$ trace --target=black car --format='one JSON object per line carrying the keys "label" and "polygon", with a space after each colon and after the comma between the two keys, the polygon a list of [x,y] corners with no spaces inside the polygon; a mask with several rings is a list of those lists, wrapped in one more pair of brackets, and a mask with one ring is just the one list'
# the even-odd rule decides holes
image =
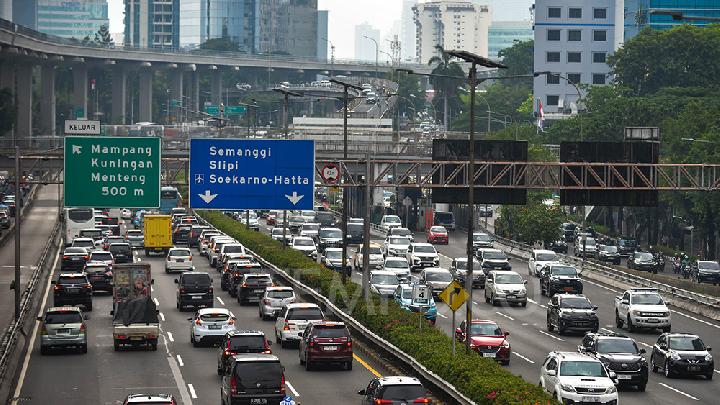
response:
{"label": "black car", "polygon": [[1,212],[0,213],[0,229],[8,229],[10,226],[10,219],[7,213],[8,212],[3,211]]}
{"label": "black car", "polygon": [[631,338],[621,334],[611,333],[587,333],[578,347],[578,351],[594,357],[600,360],[605,365],[607,369],[616,373],[618,384],[623,387],[634,386],[640,391],[645,391],[648,380],[648,364],[646,360],[643,356],[645,349],[638,349],[636,342]]}
{"label": "black car", "polygon": [[185,272],[177,279],[174,280],[177,285],[176,306],[181,311],[188,306],[198,308],[201,306],[212,307],[214,298],[211,276],[206,272]]}
{"label": "black car", "polygon": [[621,257],[617,246],[607,245],[599,245],[595,253],[595,258],[600,261],[605,262],[609,262],[618,265],[621,263]]}
{"label": "black car", "polygon": [[[453,259],[449,269],[455,280],[464,285],[467,275],[467,265],[468,261],[467,258],[457,258]],[[479,261],[473,259],[473,280],[472,284],[473,288],[485,288],[485,283],[487,275],[486,273],[487,269],[482,268]]]}
{"label": "black car", "polygon": [[569,294],[556,294],[550,301],[547,306],[547,327],[548,331],[552,331],[556,329],[561,335],[568,331],[581,332],[597,332],[599,328],[599,320],[596,311],[598,306],[593,306],[589,299],[583,295]]}
{"label": "black car", "polygon": [[347,233],[346,244],[362,244],[364,240],[364,225],[361,223],[348,223],[347,226]]}
{"label": "black car", "polygon": [[255,353],[272,354],[270,347],[273,343],[266,339],[264,332],[260,331],[244,330],[234,330],[226,334],[222,339],[219,346],[217,365],[217,371],[218,375],[222,375],[223,370],[234,356],[240,354]]}
{"label": "black car", "polygon": [[625,236],[620,236],[617,241],[618,251],[621,256],[629,256],[634,253],[637,247],[637,243],[636,239],[631,237]]}
{"label": "black car", "polygon": [[320,211],[315,214],[314,222],[319,223],[321,227],[335,227],[338,223],[337,219],[333,213],[328,211]]}
{"label": "black car", "polygon": [[173,244],[187,244],[192,226],[188,224],[182,224],[177,226],[173,232],[172,237]]}
{"label": "black car", "polygon": [[86,263],[89,258],[89,253],[85,248],[79,247],[69,247],[64,250],[61,263],[61,271],[75,271],[82,270],[85,266]]}
{"label": "black car", "polygon": [[720,264],[716,261],[697,261],[693,267],[692,265],[692,272],[691,277],[699,283],[705,282],[712,283],[716,286],[720,281]]}
{"label": "black car", "polygon": [[108,250],[112,255],[116,264],[127,263],[133,263],[133,252],[131,247],[129,243],[111,243]]}
{"label": "black car", "polygon": [[280,404],[286,396],[284,369],[278,358],[274,355],[258,353],[260,354],[242,354],[231,357],[226,363],[225,367],[221,372],[222,376],[220,389],[221,393],[221,403],[229,405],[236,404]]}
{"label": "black car", "polygon": [[342,248],[344,246],[342,234],[341,230],[337,228],[322,228],[318,231],[317,242],[318,246],[318,250],[321,254],[328,247]]}
{"label": "black car", "polygon": [[242,305],[254,301],[259,301],[264,293],[266,287],[273,286],[272,277],[267,274],[251,273],[249,274],[245,274],[236,286],[236,293],[237,301]]}
{"label": "black car", "polygon": [[567,242],[572,242],[575,240],[575,236],[577,227],[575,224],[571,223],[563,223],[560,227],[561,234],[563,239]]}
{"label": "black car", "polygon": [[210,226],[192,225],[190,232],[188,236],[187,243],[188,247],[197,247],[199,244],[199,237],[203,230],[210,229]]}
{"label": "black car", "polygon": [[568,250],[568,246],[566,241],[562,239],[560,239],[550,243],[549,248],[549,250],[554,251],[552,252],[567,254]]}
{"label": "black car", "polygon": [[652,350],[651,359],[651,364],[653,372],[657,372],[662,369],[666,377],[670,378],[676,375],[704,375],[707,380],[712,380],[714,372],[714,363],[713,356],[710,354],[711,348],[706,346],[699,336],[693,334],[677,333],[663,333],[658,339]]}
{"label": "black car", "polygon": [[253,258],[250,257],[246,260],[235,262],[230,262],[227,267],[227,269],[224,269],[221,278],[221,290],[228,291],[231,297],[235,297],[237,292],[236,287],[245,274],[256,273],[261,272],[262,266]]}
{"label": "black car", "polygon": [[556,293],[569,293],[582,294],[583,290],[583,284],[576,269],[573,266],[557,263],[545,265],[540,272],[540,289],[541,295],[545,295],[551,297]]}
{"label": "black car", "polygon": [[80,305],[84,306],[86,311],[92,311],[92,286],[87,277],[84,273],[67,273],[60,274],[57,280],[51,281],[54,286],[53,291],[54,306],[76,306]]}
{"label": "black car", "polygon": [[658,264],[653,254],[649,252],[635,252],[630,254],[627,261],[627,267],[631,269],[646,271],[657,273],[658,269]]}
{"label": "black car", "polygon": [[96,262],[92,262],[85,266],[84,270],[90,283],[91,283],[93,291],[101,290],[102,291],[112,292],[113,286],[113,274],[111,269],[107,264]]}

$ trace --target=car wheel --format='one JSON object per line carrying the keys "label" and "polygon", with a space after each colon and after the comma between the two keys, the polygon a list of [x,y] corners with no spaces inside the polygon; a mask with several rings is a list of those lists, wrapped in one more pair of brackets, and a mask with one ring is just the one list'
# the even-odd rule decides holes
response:
{"label": "car wheel", "polygon": [[663,332],[666,333],[670,333],[671,331],[671,326],[667,326],[667,327],[662,328]]}
{"label": "car wheel", "polygon": [[499,304],[499,303],[494,297],[494,293],[492,297],[491,295],[491,300],[492,306],[498,306]]}
{"label": "car wheel", "polygon": [[153,351],[157,351],[157,343],[153,343],[150,345],[150,349]]}
{"label": "car wheel", "polygon": [[284,340],[281,339],[280,342],[281,348],[286,348],[288,347],[288,343]]}
{"label": "car wheel", "polygon": [[707,380],[712,380],[713,378],[713,376],[714,372],[709,372],[711,373],[706,374],[706,376],[705,376]]}
{"label": "car wheel", "polygon": [[87,343],[86,343],[81,346],[81,353],[86,354],[88,352],[88,348]]}
{"label": "car wheel", "polygon": [[502,360],[501,363],[503,366],[509,366],[510,362],[509,358],[508,360]]}
{"label": "car wheel", "polygon": [[348,371],[352,371],[353,367],[353,363],[352,360],[345,362],[345,370]]}
{"label": "car wheel", "polygon": [[551,332],[554,330],[554,326],[553,326],[550,318],[548,315],[546,323],[547,329],[550,333]]}
{"label": "car wheel", "polygon": [[50,352],[50,348],[45,346],[41,346],[40,351],[41,355],[48,355]]}
{"label": "car wheel", "polygon": [[114,351],[119,351],[120,349],[120,344],[118,340],[114,340]]}
{"label": "car wheel", "polygon": [[646,390],[646,384],[641,384],[637,386],[637,390],[640,392],[645,392]]}
{"label": "car wheel", "polygon": [[651,369],[653,373],[657,373],[659,371],[659,367],[655,364],[654,357],[655,356],[651,355]]}
{"label": "car wheel", "polygon": [[312,367],[311,362],[306,359],[305,363],[305,367],[306,371],[311,371]]}
{"label": "car wheel", "polygon": [[275,332],[275,342],[276,344],[281,343],[281,339],[277,334],[277,332]]}
{"label": "car wheel", "polygon": [[675,375],[672,372],[668,361],[666,359],[664,366],[664,374],[666,378],[671,378]]}
{"label": "car wheel", "polygon": [[520,304],[521,307],[526,307],[527,305],[527,301],[522,301]]}
{"label": "car wheel", "polygon": [[85,304],[86,310],[86,311],[91,312],[93,308],[92,303],[92,302]]}
{"label": "car wheel", "polygon": [[615,312],[615,319],[616,327],[618,328],[622,328],[623,326],[623,322],[619,315],[619,314],[616,310]]}
{"label": "car wheel", "polygon": [[305,365],[305,360],[304,360],[301,352],[299,355],[299,361],[300,365]]}
{"label": "car wheel", "polygon": [[636,328],[635,327],[632,323],[630,316],[629,314],[626,321],[627,327],[628,332],[634,332]]}
{"label": "car wheel", "polygon": [[491,302],[489,296],[488,298],[487,294],[485,294],[485,301],[486,303],[490,303]]}

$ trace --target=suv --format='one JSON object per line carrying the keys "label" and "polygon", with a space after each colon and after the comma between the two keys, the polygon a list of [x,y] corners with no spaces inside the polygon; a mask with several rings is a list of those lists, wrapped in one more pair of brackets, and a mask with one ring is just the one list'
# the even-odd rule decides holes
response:
{"label": "suv", "polygon": [[539,384],[543,389],[551,394],[562,404],[577,403],[593,403],[613,405],[618,404],[618,395],[614,380],[616,376],[614,372],[608,372],[601,361],[590,356],[575,352],[550,352],[542,366]]}
{"label": "suv", "polygon": [[333,227],[337,225],[338,221],[333,213],[329,211],[320,211],[315,214],[313,221],[320,224],[322,228],[323,227]]}
{"label": "suv", "polygon": [[399,236],[407,238],[410,242],[414,242],[414,236],[412,232],[408,228],[400,227],[398,228],[392,228],[388,233],[387,237],[394,236]]}
{"label": "suv", "polygon": [[125,263],[133,263],[133,254],[132,249],[129,243],[123,242],[121,243],[111,243],[108,248],[108,250],[111,254],[116,264]]}
{"label": "suv", "polygon": [[344,365],[345,370],[352,371],[353,357],[352,338],[345,324],[341,322],[317,322],[308,325],[302,335],[299,345],[299,362],[309,371],[314,363],[340,363]]}
{"label": "suv", "polygon": [[64,273],[59,275],[58,279],[51,282],[54,286],[53,290],[54,306],[76,305],[80,305],[84,306],[86,311],[92,311],[92,286],[85,273]]}
{"label": "suv", "polygon": [[407,251],[406,256],[412,270],[415,270],[426,267],[435,267],[439,265],[439,256],[434,246],[427,243],[411,243]]}
{"label": "suv", "polygon": [[292,287],[267,287],[262,296],[258,307],[259,316],[263,319],[267,319],[271,317],[276,317],[281,309],[285,306],[294,302],[296,298]]}
{"label": "suv", "polygon": [[621,259],[619,251],[617,246],[609,245],[598,245],[598,249],[596,250],[595,257],[598,260],[604,262],[610,262],[616,265],[620,265]]}
{"label": "suv", "polygon": [[593,306],[589,299],[582,295],[566,294],[559,294],[552,297],[547,306],[547,329],[552,332],[556,328],[561,335],[568,331],[597,332],[599,328],[599,320],[596,311],[598,306]]}
{"label": "suv", "polygon": [[524,307],[527,305],[527,292],[526,287],[527,281],[522,278],[518,273],[511,271],[490,271],[487,276],[486,281],[486,287],[484,293],[485,301],[494,305],[499,305],[503,300],[509,304],[517,303]]}
{"label": "suv", "polygon": [[396,215],[384,215],[381,220],[379,225],[382,231],[383,231],[387,234],[390,230],[390,229],[395,228],[402,227],[402,223],[400,217]]}
{"label": "suv", "polygon": [[230,358],[222,371],[221,390],[221,403],[226,404],[279,404],[286,396],[284,369],[277,357],[271,354],[239,354]]}
{"label": "suv", "polygon": [[317,238],[318,243],[317,243],[319,252],[323,253],[327,248],[342,248],[344,245],[343,241],[342,232],[339,228],[322,228],[318,231]]}
{"label": "suv", "polygon": [[274,286],[271,276],[269,274],[251,273],[243,275],[236,287],[236,294],[237,302],[242,305],[255,300],[259,301],[264,293],[266,287]]}
{"label": "suv", "polygon": [[637,251],[630,254],[627,261],[627,267],[630,269],[636,269],[636,270],[652,272],[657,274],[658,268],[658,264],[653,254],[649,252],[643,252]]}
{"label": "suv", "polygon": [[540,289],[541,295],[551,297],[557,292],[582,294],[583,290],[583,284],[575,267],[560,263],[552,263],[544,266],[540,272]]}
{"label": "suv", "polygon": [[324,314],[318,305],[310,303],[291,303],[282,308],[279,315],[276,320],[275,327],[275,337],[276,343],[280,343],[282,347],[286,347],[288,341],[299,341],[304,330],[310,322],[322,321],[324,318]]}
{"label": "suv", "polygon": [[227,367],[229,361],[236,355],[240,354],[255,353],[272,354],[271,345],[273,343],[266,339],[264,332],[260,331],[244,330],[233,330],[225,334],[220,342],[217,359],[217,371],[218,375],[222,375],[223,370]]}
{"label": "suv", "polygon": [[456,228],[454,214],[451,212],[444,212],[436,211],[434,214],[433,225],[444,226],[447,230],[454,231]]}
{"label": "suv", "polygon": [[[452,260],[449,270],[453,275],[455,280],[464,285],[467,275],[467,265],[468,261],[466,257],[460,257]],[[478,260],[473,260],[473,279],[472,284],[473,288],[484,288],[485,286],[486,275]]]}
{"label": "suv", "polygon": [[179,278],[174,280],[178,287],[176,297],[176,307],[182,312],[186,306],[199,308],[200,306],[211,307],[213,306],[214,297],[213,293],[212,280],[210,276],[207,272],[187,272],[182,274]]}
{"label": "suv", "polygon": [[720,281],[720,264],[716,261],[697,261],[695,266],[692,266],[692,271],[691,276],[697,283],[708,282],[712,283],[716,286]]}
{"label": "suv", "polygon": [[476,255],[481,265],[481,269],[494,270],[512,270],[507,256],[504,252],[498,249],[486,248],[477,249]]}
{"label": "suv", "polygon": [[636,239],[631,237],[625,236],[620,236],[617,241],[618,251],[621,256],[628,256],[635,251],[637,247],[637,243]]}
{"label": "suv", "polygon": [[699,336],[693,334],[679,333],[664,333],[658,339],[652,350],[651,357],[651,363],[653,372],[657,372],[661,367],[664,371],[665,376],[669,378],[675,375],[704,375],[707,380],[712,380],[714,372],[714,362],[710,347],[706,347],[702,340]]}
{"label": "suv", "polygon": [[93,291],[102,290],[112,293],[113,289],[113,274],[111,269],[107,264],[95,262],[87,264],[83,270],[91,284]]}
{"label": "suv", "polygon": [[619,386],[636,386],[639,391],[645,391],[648,380],[648,364],[646,360],[642,355],[646,353],[645,349],[638,349],[636,342],[631,338],[620,334],[610,333],[587,333],[578,347],[578,351],[594,357],[603,362],[608,370],[612,370],[616,373]]}
{"label": "suv", "polygon": [[454,279],[450,271],[444,268],[434,267],[423,269],[418,278],[418,283],[426,285],[430,290],[433,296],[439,296],[448,286]]}
{"label": "suv", "polygon": [[597,249],[597,243],[595,239],[585,234],[581,234],[577,239],[575,244],[574,251],[576,257],[584,257],[586,258],[590,257],[594,257]]}
{"label": "suv", "polygon": [[[384,259],[381,247],[373,242],[369,246],[369,269],[378,269],[382,268]],[[363,249],[363,245],[357,247],[353,256],[351,267],[359,271],[362,271],[364,262],[363,263],[364,254]]]}
{"label": "suv", "polygon": [[473,251],[477,251],[478,249],[485,248],[493,248],[493,238],[489,234],[480,232],[474,232],[472,238],[473,236]]}
{"label": "suv", "polygon": [[530,275],[538,277],[540,276],[540,270],[546,265],[558,261],[559,259],[557,255],[554,251],[537,249],[532,251],[531,257],[528,262],[528,270]]}
{"label": "suv", "polygon": [[190,232],[188,236],[187,245],[189,247],[199,247],[199,241],[201,233],[205,230],[212,229],[208,226],[198,225],[192,225]]}
{"label": "suv", "polygon": [[41,354],[44,355],[49,353],[53,349],[57,347],[76,347],[80,349],[82,353],[87,353],[87,333],[85,319],[79,307],[69,306],[63,307],[52,307],[47,310],[45,316],[38,317],[38,321],[42,322],[41,347]]}
{"label": "suv", "polygon": [[625,291],[623,295],[615,297],[615,321],[618,328],[626,325],[629,332],[633,332],[637,328],[661,329],[666,333],[671,331],[671,314],[664,301],[655,288],[632,288],[629,290]]}
{"label": "suv", "polygon": [[375,404],[394,404],[415,403],[432,404],[432,400],[429,393],[418,379],[413,377],[399,376],[392,376],[388,377],[377,377],[371,380],[366,389],[358,390],[358,394],[363,396],[362,404],[374,405]]}
{"label": "suv", "polygon": [[86,262],[89,258],[89,254],[86,248],[80,247],[68,247],[64,250],[62,258],[60,271],[77,270],[81,270],[85,266]]}

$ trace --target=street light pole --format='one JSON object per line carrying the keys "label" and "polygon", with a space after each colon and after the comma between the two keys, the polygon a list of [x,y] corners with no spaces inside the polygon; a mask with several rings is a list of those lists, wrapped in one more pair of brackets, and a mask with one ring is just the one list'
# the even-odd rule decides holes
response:
{"label": "street light pole", "polygon": [[21,170],[20,149],[16,144],[15,149],[15,230],[14,237],[15,241],[14,252],[15,257],[14,260],[14,317],[15,321],[18,321],[20,317],[21,283],[21,275],[20,271],[21,267],[20,259],[21,221],[20,215],[22,203],[20,193]]}
{"label": "street light pole", "polygon": [[[273,91],[277,92],[282,93],[284,97],[283,110],[283,128],[284,138],[286,141],[289,137],[289,123],[288,125],[289,117],[289,96],[301,97],[302,95],[298,93],[293,92],[283,88],[274,88]],[[283,225],[282,244],[284,250],[286,246],[287,219],[287,210],[283,210]]]}
{"label": "street light pole", "polygon": [[370,40],[374,42],[375,46],[375,68],[376,78],[380,77],[379,76],[379,69],[378,65],[379,55],[379,46],[378,42],[374,38],[364,35],[363,36],[363,37]]}

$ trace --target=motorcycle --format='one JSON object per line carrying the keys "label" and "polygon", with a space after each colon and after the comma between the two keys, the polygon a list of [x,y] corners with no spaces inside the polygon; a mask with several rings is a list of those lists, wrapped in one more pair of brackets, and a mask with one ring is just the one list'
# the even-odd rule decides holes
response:
{"label": "motorcycle", "polygon": [[657,265],[656,269],[660,271],[660,272],[664,272],[666,261],[665,263],[665,258],[663,254],[658,252],[654,254],[654,257]]}
{"label": "motorcycle", "polygon": [[674,258],[673,261],[673,273],[676,274],[680,274],[681,270],[681,262],[679,258]]}

